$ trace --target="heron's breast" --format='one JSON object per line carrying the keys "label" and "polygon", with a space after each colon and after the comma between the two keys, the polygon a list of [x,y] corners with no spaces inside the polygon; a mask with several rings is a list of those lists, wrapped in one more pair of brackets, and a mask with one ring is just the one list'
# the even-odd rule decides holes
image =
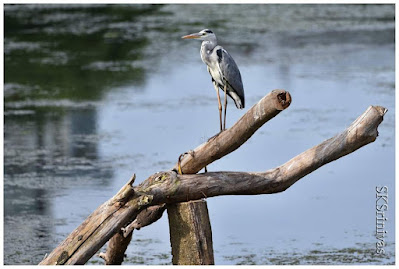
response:
{"label": "heron's breast", "polygon": [[220,85],[224,85],[222,76],[221,75],[219,71],[219,68],[215,65],[208,65],[208,70],[213,79]]}

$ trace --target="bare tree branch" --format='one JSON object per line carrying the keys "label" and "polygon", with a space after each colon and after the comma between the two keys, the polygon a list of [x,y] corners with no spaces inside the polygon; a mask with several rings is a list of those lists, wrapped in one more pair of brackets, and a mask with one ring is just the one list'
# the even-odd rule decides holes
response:
{"label": "bare tree branch", "polygon": [[[288,91],[280,90],[274,90],[264,97],[241,117],[232,127],[218,134],[210,139],[206,142],[186,154],[181,162],[181,166],[183,174],[195,174],[209,164],[219,159],[237,149],[249,139],[261,126],[287,108],[288,108],[291,102],[291,96]],[[178,165],[176,164],[172,170],[178,171]]]}
{"label": "bare tree branch", "polygon": [[344,156],[376,140],[378,133],[377,128],[382,121],[383,117],[387,110],[382,107],[377,107],[371,106],[343,132],[304,152],[279,167],[263,172],[214,172],[191,175],[182,175],[172,172],[164,172],[155,174],[134,189],[146,194],[144,196],[152,204],[165,203],[169,204],[184,201],[223,195],[245,195],[268,194],[282,192],[292,185],[298,180],[322,166],[328,163]]}
{"label": "bare tree branch", "polygon": [[[131,186],[130,182],[112,199],[98,208],[88,219],[65,239],[41,264],[83,264],[117,232],[135,218],[139,212],[150,206],[199,199],[205,196],[210,197],[221,195],[235,195],[264,194],[284,191],[298,180],[321,166],[348,154],[365,145],[374,141],[378,134],[377,128],[387,110],[381,107],[369,107],[357,120],[342,133],[308,150],[280,166],[262,173],[219,172],[191,175],[179,175],[174,172],[168,172],[156,173],[134,189],[134,194],[126,189]],[[124,193],[128,194],[127,203],[123,197]],[[124,201],[116,205],[119,200]]]}
{"label": "bare tree branch", "polygon": [[[283,90],[274,90],[262,99],[254,106],[231,128],[214,136],[205,143],[194,150],[190,150],[187,154],[182,154],[181,157],[184,157],[182,163],[180,156],[178,162],[172,170],[178,171],[187,174],[194,174],[201,170],[202,168],[236,149],[252,136],[254,132],[266,122],[275,116],[281,111],[287,108],[291,102],[291,97],[289,93]],[[146,226],[157,220],[162,216],[163,210],[157,206],[153,206],[147,209],[145,213],[141,212],[133,222],[125,228],[121,228],[126,239],[121,238],[119,232],[111,239],[107,245],[120,246],[123,250],[116,247],[110,248],[108,247],[106,253],[103,253],[102,256],[113,257],[112,261],[123,261],[125,251],[132,237],[128,235],[136,227],[138,218],[140,218],[140,223],[146,223],[142,227]],[[206,207],[206,202],[200,203],[198,207],[194,207],[198,214],[203,213]],[[175,212],[179,210],[185,211],[183,204]],[[183,224],[181,225],[190,225],[190,223]],[[179,171],[179,164],[181,170]],[[106,259],[106,264],[113,264],[107,263]]]}
{"label": "bare tree branch", "polygon": [[[128,206],[123,206],[125,201],[120,197],[130,197],[132,190],[129,184],[126,184],[119,193],[98,208],[54,250],[39,264],[83,264],[103,245],[110,239],[108,235],[116,234],[122,228],[126,226],[136,218],[136,211],[130,211]],[[266,122],[275,116],[290,105],[291,97],[289,93],[283,90],[274,90],[263,98],[256,104],[233,126],[229,129],[217,135],[205,143],[199,146],[183,159],[181,166],[185,173],[196,173],[208,164],[235,150],[241,145],[260,127]],[[93,235],[100,229],[102,230],[106,229],[107,233],[101,238],[94,239]],[[110,226],[104,227],[103,222],[110,220],[115,220],[116,214],[119,219]],[[130,195],[123,195],[125,191]],[[232,139],[228,138],[232,135]]]}

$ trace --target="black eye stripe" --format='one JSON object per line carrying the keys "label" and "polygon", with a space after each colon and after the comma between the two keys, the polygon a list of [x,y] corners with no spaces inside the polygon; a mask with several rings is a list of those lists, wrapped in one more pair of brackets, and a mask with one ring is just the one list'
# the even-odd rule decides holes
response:
{"label": "black eye stripe", "polygon": [[206,33],[214,33],[210,30],[205,30]]}

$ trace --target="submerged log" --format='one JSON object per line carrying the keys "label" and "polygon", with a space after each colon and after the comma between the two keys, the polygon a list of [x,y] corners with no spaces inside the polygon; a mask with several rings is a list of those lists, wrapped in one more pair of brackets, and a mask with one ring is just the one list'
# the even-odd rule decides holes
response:
{"label": "submerged log", "polygon": [[[218,172],[190,175],[180,175],[172,171],[156,173],[139,185],[128,191],[123,189],[114,197],[119,197],[119,206],[115,207],[116,201],[112,199],[98,208],[92,215],[74,231],[51,253],[39,264],[83,264],[101,248],[112,236],[129,223],[144,209],[153,205],[169,204],[221,195],[233,195],[266,194],[280,192],[285,190],[301,178],[325,164],[344,156],[374,141],[378,134],[377,128],[387,110],[382,107],[371,106],[343,132],[310,149],[295,157],[286,163],[276,168],[260,173],[226,172]],[[112,210],[105,210],[108,205]],[[102,215],[104,211],[109,215]],[[127,186],[131,186],[130,181]]]}

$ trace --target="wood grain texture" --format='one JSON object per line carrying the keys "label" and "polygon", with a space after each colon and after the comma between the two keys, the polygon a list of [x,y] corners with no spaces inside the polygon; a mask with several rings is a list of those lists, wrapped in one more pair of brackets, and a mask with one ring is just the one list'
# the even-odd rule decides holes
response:
{"label": "wood grain texture", "polygon": [[211,227],[206,202],[203,200],[197,200],[184,203],[169,204],[167,208],[169,223],[171,245],[172,247],[172,263],[175,265],[214,265],[214,260]]}
{"label": "wood grain texture", "polygon": [[[237,149],[242,145],[263,125],[289,106],[292,100],[289,92],[282,90],[273,90],[263,98],[243,115],[232,127],[216,135],[204,143],[193,150],[189,151],[184,157],[181,162],[182,174],[195,174],[209,164],[219,159]],[[172,170],[178,171],[177,163]]]}
{"label": "wood grain texture", "polygon": [[99,256],[100,257],[104,260],[106,265],[121,265],[123,261],[125,256],[125,252],[129,244],[133,234],[132,232],[130,233],[125,237],[122,230],[121,230],[113,236],[109,241],[107,251],[104,253],[100,253]]}
{"label": "wood grain texture", "polygon": [[[95,254],[98,250],[92,242],[95,241],[99,244],[105,244],[108,240],[105,241],[95,237],[96,232],[101,229],[107,228],[110,221],[118,211],[119,209],[123,208],[126,202],[134,196],[133,184],[136,176],[134,175],[120,190],[116,195],[100,206],[78,227],[49,254],[38,265],[52,265],[75,264],[83,264]],[[109,230],[110,233],[115,234],[119,230],[117,225]],[[82,255],[77,255],[78,251],[80,253],[85,253]],[[85,251],[88,249],[92,251]],[[127,216],[128,218],[132,216]]]}
{"label": "wood grain texture", "polygon": [[[274,90],[263,98],[254,106],[231,128],[213,137],[202,145],[184,155],[183,161],[180,165],[180,172],[187,174],[195,174],[208,164],[235,150],[244,143],[264,124],[290,105],[291,101],[291,96],[287,91],[281,90]],[[146,209],[146,214],[140,213],[135,221],[124,228],[125,241],[117,234],[109,240],[109,245],[116,245],[115,241],[119,243],[121,247],[129,244],[131,237],[127,235],[136,228],[137,220],[140,216],[140,223],[146,223],[145,227],[155,221],[162,216],[163,210],[155,206]],[[170,213],[181,215],[194,210],[193,214],[202,214],[204,217],[209,218],[206,202],[199,202],[195,207],[190,203],[182,203],[172,211],[167,211]],[[189,216],[185,218],[181,218],[181,227],[185,227],[189,230],[196,231],[195,234],[201,234],[211,229],[210,224],[206,227],[195,225]],[[124,253],[116,247],[107,249],[102,255],[103,257],[110,256],[119,258],[112,259],[118,261],[123,259]],[[212,255],[204,252],[201,248],[195,249],[191,248],[191,257],[200,257],[194,261],[201,262]],[[195,245],[197,238],[192,237],[185,238],[186,245]],[[172,252],[174,248],[180,249],[180,245],[175,245],[179,240],[171,240]],[[177,259],[184,256],[175,256],[174,261],[177,264],[181,263]],[[171,170],[179,171],[177,163]],[[184,258],[181,264],[185,263],[188,260]],[[213,246],[209,246],[205,249],[211,250]],[[207,221],[202,224],[207,226]],[[213,240],[208,240],[211,245]],[[153,218],[155,214],[159,218]],[[160,216],[157,215],[161,212]]]}
{"label": "wood grain texture", "polygon": [[[281,166],[274,168],[264,172],[213,172],[191,175],[182,175],[172,172],[166,172],[155,174],[136,188],[144,191],[147,195],[151,195],[154,203],[160,202],[169,204],[182,201],[193,200],[212,197],[222,195],[247,195],[268,194],[282,192],[292,185],[297,181],[313,171],[326,164],[344,156],[376,140],[378,133],[377,128],[382,121],[383,117],[387,110],[382,107],[371,106],[345,130],[341,133],[306,151],[293,158]],[[155,182],[160,177],[164,179],[161,184]]]}
{"label": "wood grain texture", "polygon": [[165,203],[169,204],[191,200],[198,200],[205,196],[210,197],[221,195],[249,195],[274,193],[284,191],[298,180],[321,166],[348,154],[374,141],[378,135],[377,128],[381,122],[387,110],[382,107],[371,106],[343,132],[304,152],[279,167],[258,173],[228,172],[218,172],[190,175],[179,175],[174,172],[163,172],[154,174],[138,186],[131,190],[131,182],[125,185],[117,195],[102,205],[94,212],[54,250],[39,264],[83,264],[99,250],[109,239],[123,227],[132,222],[139,212],[148,207]]}

